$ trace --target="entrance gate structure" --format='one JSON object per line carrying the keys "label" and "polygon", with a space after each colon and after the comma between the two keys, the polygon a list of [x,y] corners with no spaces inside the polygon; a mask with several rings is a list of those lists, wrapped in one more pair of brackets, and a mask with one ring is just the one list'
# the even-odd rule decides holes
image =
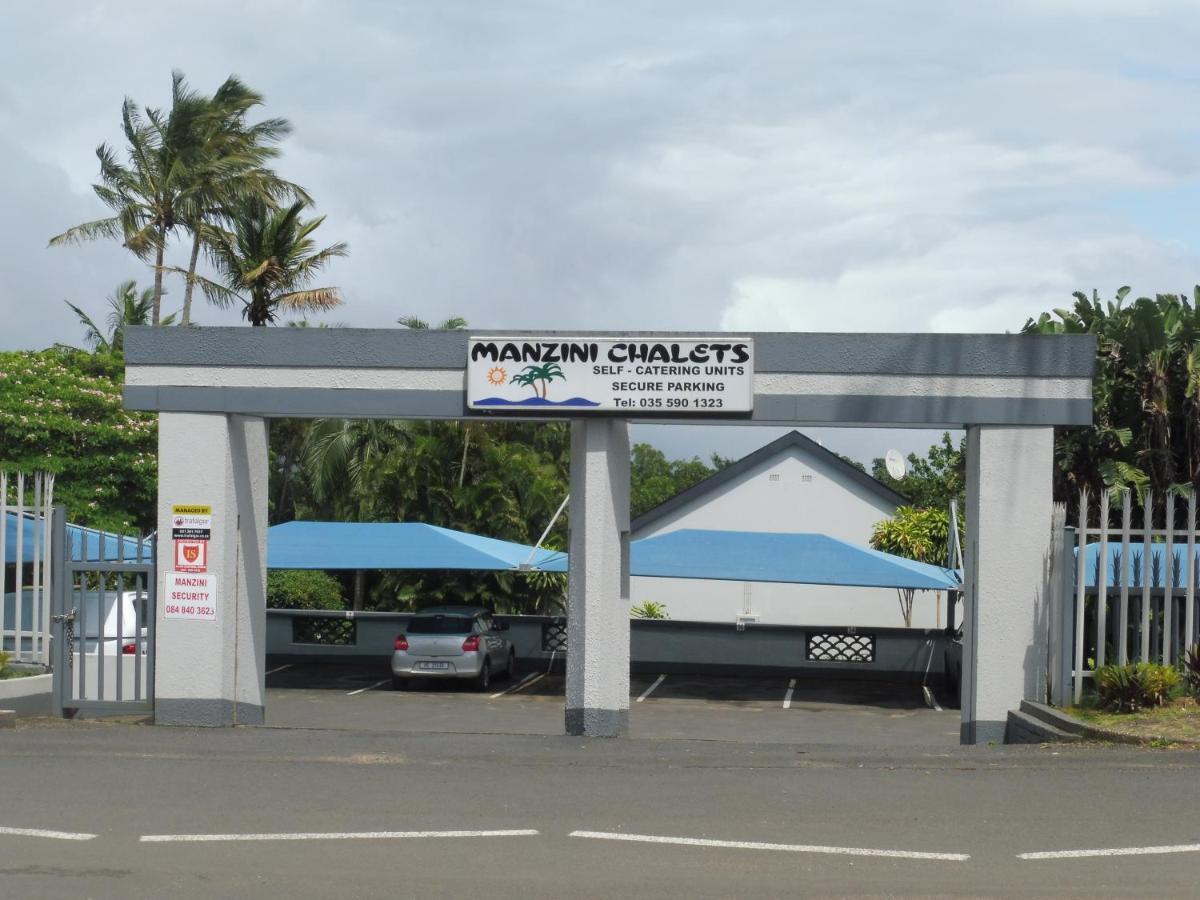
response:
{"label": "entrance gate structure", "polygon": [[93,715],[148,714],[153,713],[157,584],[154,541],[150,538],[123,536],[67,526],[64,507],[56,507],[52,519],[52,556],[55,566],[51,595],[51,611],[54,683],[52,700],[55,713],[68,716],[78,713]]}
{"label": "entrance gate structure", "polygon": [[[466,377],[469,340],[484,333],[403,330],[223,328],[181,329],[130,328],[126,335],[126,407],[159,413],[159,553],[171,558],[169,522],[177,504],[211,508],[211,535],[206,547],[213,616],[169,616],[170,596],[159,607],[154,719],[167,724],[226,725],[264,721],[265,585],[267,514],[267,420],[273,417],[486,419],[490,412],[468,409]],[[967,429],[967,520],[961,734],[964,743],[1003,740],[1008,710],[1045,693],[1054,426],[1091,424],[1095,338],[1087,335],[971,335],[770,333],[731,335],[524,332],[522,340],[753,341],[752,410],[733,421],[778,426],[856,426]],[[572,417],[567,671],[565,725],[568,733],[613,736],[625,733],[629,715],[629,420],[729,424],[731,418],[701,411],[669,416],[660,409]],[[525,418],[545,418],[541,411],[521,411]]]}

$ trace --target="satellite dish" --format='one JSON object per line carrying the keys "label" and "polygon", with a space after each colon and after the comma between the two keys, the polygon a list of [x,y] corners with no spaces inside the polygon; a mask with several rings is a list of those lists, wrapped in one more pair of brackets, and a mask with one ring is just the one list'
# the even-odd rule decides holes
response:
{"label": "satellite dish", "polygon": [[885,455],[885,463],[888,474],[895,480],[901,480],[905,477],[907,469],[905,460],[899,451],[890,448]]}

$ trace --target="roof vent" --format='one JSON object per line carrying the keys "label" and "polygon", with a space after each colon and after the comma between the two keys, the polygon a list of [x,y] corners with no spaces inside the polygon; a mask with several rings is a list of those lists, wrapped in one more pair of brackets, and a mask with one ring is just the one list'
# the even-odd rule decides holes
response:
{"label": "roof vent", "polygon": [[781,474],[777,473],[769,473],[769,481],[773,482],[777,482],[781,481]]}
{"label": "roof vent", "polygon": [[801,481],[805,483],[811,483],[813,480],[813,476],[810,474],[803,474],[801,477]]}

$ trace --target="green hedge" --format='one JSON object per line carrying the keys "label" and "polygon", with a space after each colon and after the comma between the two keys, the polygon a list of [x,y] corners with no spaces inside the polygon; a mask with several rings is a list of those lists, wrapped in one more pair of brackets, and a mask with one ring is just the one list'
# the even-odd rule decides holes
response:
{"label": "green hedge", "polygon": [[268,608],[314,610],[341,610],[346,608],[340,583],[326,572],[317,570],[273,570],[268,572],[267,585],[267,604]]}

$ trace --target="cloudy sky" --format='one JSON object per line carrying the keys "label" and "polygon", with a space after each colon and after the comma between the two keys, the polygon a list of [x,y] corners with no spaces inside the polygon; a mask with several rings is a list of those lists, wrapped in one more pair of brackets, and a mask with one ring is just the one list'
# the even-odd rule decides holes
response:
{"label": "cloudy sky", "polygon": [[[119,107],[125,94],[150,107],[167,104],[172,67],[206,91],[234,72],[268,97],[268,112],[294,122],[279,171],[309,188],[328,218],[318,235],[351,243],[351,254],[327,272],[348,300],[334,321],[385,328],[406,312],[432,319],[460,313],[477,327],[907,331],[1004,331],[1084,290],[1188,291],[1200,278],[1195,222],[1200,208],[1200,61],[1200,4],[1195,0],[1010,0],[1002,3],[842,1],[836,4],[668,2],[277,2],[12,4],[0,31],[0,348],[31,348],[80,337],[63,299],[97,312],[116,281],[150,274],[116,244],[47,250],[49,236],[105,212],[90,191],[100,141],[119,142]],[[832,434],[830,443],[866,457],[892,443],[921,446],[929,435]],[[768,434],[726,428],[715,445],[727,452],[750,448]],[[204,309],[201,323],[238,322],[237,314]],[[182,290],[171,284],[170,309]]]}

